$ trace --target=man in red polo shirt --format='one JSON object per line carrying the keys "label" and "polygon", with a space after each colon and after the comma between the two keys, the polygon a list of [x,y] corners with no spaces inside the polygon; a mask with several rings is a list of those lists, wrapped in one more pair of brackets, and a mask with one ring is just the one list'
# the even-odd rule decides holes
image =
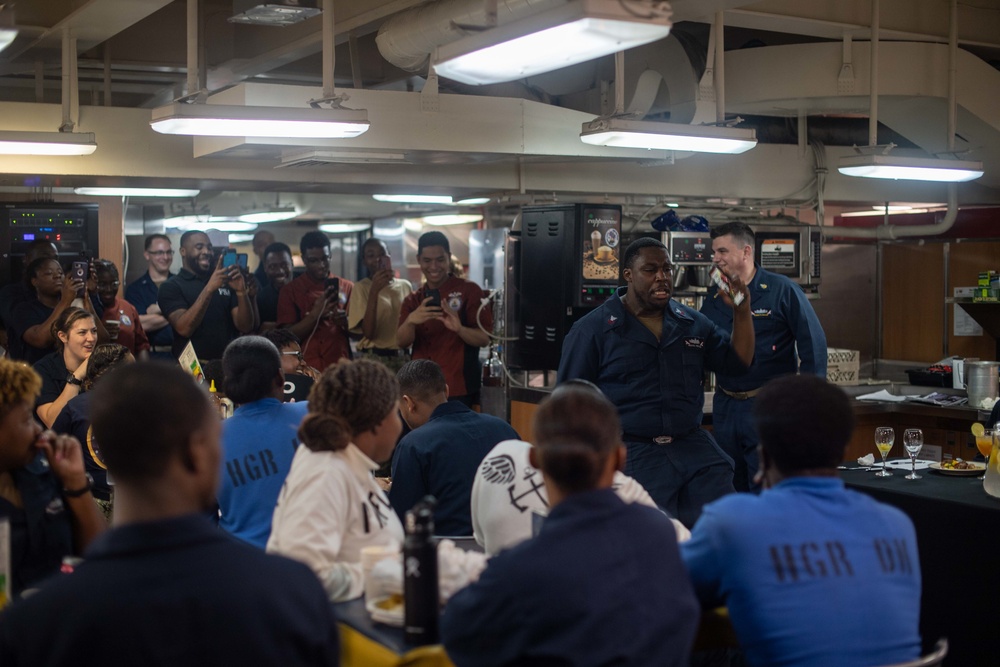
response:
{"label": "man in red polo shirt", "polygon": [[493,317],[490,307],[479,310],[484,295],[479,285],[450,275],[450,245],[446,236],[438,231],[422,234],[418,241],[418,261],[426,282],[421,288],[408,296],[402,303],[396,339],[400,348],[412,347],[412,359],[432,359],[442,368],[449,390],[449,398],[459,400],[469,406],[477,403],[481,379],[478,360],[478,349],[489,344],[489,335],[483,330],[492,331]]}
{"label": "man in red polo shirt", "polygon": [[279,295],[277,314],[279,326],[286,327],[302,341],[302,351],[307,364],[321,370],[343,358],[351,357],[346,309],[353,285],[352,281],[330,274],[330,241],[323,232],[313,231],[305,234],[300,241],[300,249],[306,272],[283,287]]}

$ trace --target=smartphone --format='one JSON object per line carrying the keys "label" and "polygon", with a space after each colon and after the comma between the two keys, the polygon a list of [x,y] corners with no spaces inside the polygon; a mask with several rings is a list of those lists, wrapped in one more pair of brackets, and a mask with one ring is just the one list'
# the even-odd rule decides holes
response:
{"label": "smartphone", "polygon": [[220,259],[224,257],[230,249],[223,247],[213,247],[212,251],[213,257],[212,270],[214,271],[217,266],[218,268]]}
{"label": "smartphone", "polygon": [[381,256],[378,260],[378,270],[390,270],[390,272],[392,268],[391,263],[391,258],[388,256]]}
{"label": "smartphone", "polygon": [[428,289],[425,293],[425,298],[430,297],[431,301],[427,303],[428,306],[433,307],[441,307],[441,300],[440,291],[437,289]]}
{"label": "smartphone", "polygon": [[244,271],[248,270],[248,253],[240,253],[236,255],[236,264]]}
{"label": "smartphone", "polygon": [[227,249],[223,257],[223,268],[227,268],[233,266],[237,264],[237,253],[231,249]]}
{"label": "smartphone", "polygon": [[86,295],[86,283],[89,276],[89,265],[88,261],[84,260],[82,261],[74,261],[72,265],[72,273],[73,277],[84,282],[84,286],[77,290],[76,296],[82,298]]}
{"label": "smartphone", "polygon": [[339,278],[335,277],[328,277],[325,282],[325,284],[329,297],[328,302],[339,305]]}

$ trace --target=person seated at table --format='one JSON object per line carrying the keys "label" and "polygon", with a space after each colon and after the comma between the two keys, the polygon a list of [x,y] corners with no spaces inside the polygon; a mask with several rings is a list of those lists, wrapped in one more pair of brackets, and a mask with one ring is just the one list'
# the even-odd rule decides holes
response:
{"label": "person seated at table", "polygon": [[301,444],[296,452],[274,513],[267,550],[296,558],[310,565],[319,577],[332,601],[342,601],[358,597],[364,591],[360,551],[367,546],[399,546],[403,538],[402,525],[372,473],[380,466],[374,462],[388,459],[402,429],[398,410],[399,383],[386,366],[367,360],[352,361],[342,360],[324,371],[309,394],[309,411],[298,432]]}
{"label": "person seated at table", "polygon": [[[8,519],[10,528],[9,574],[10,592],[15,597],[58,571],[65,556],[79,554],[107,525],[101,516],[91,494],[79,442],[71,437],[42,430],[33,413],[35,399],[41,388],[41,379],[28,365],[0,358],[0,520]],[[8,662],[0,651],[0,664],[38,664]],[[7,614],[3,613],[0,627],[5,627]]]}
{"label": "person seated at table", "polygon": [[477,582],[457,592],[447,603],[441,623],[442,644],[457,667],[522,664],[587,666],[592,665],[687,665],[699,618],[697,602],[679,555],[675,531],[668,517],[656,509],[621,500],[611,488],[615,471],[623,467],[626,449],[622,444],[617,410],[605,397],[586,388],[570,387],[542,402],[534,418],[535,446],[529,451],[530,462],[542,472],[551,508],[537,536],[493,557]]}
{"label": "person seated at table", "polygon": [[218,494],[221,527],[241,539],[264,549],[271,531],[271,522],[278,496],[290,468],[298,444],[297,431],[307,412],[307,402],[282,403],[285,380],[281,367],[281,357],[273,343],[260,336],[244,336],[232,341],[226,348],[222,361],[226,394],[237,406],[232,417],[224,421],[222,441],[224,458],[223,475]]}
{"label": "person seated at table", "polygon": [[89,414],[93,388],[98,381],[116,368],[127,363],[133,363],[135,359],[130,351],[123,345],[111,343],[97,345],[87,361],[86,373],[82,380],[81,393],[70,400],[59,414],[52,426],[53,432],[71,435],[81,442],[86,469],[93,481],[92,495],[98,500],[107,517],[110,517],[111,489],[107,479],[107,469],[99,453],[99,445],[92,436]]}
{"label": "person seated at table", "polygon": [[93,430],[116,485],[115,528],[94,542],[73,573],[55,578],[36,593],[4,610],[0,627],[0,665],[59,665],[92,664],[109,667],[141,665],[336,665],[339,661],[338,630],[329,604],[315,575],[300,563],[265,554],[220,532],[204,514],[215,505],[221,455],[219,440],[221,422],[204,389],[183,369],[157,361],[119,367],[95,386],[92,409]]}
{"label": "person seated at table", "polygon": [[428,359],[417,359],[405,363],[397,374],[402,393],[401,412],[411,431],[399,441],[392,456],[392,483],[388,497],[400,518],[426,495],[433,495],[437,501],[434,513],[434,528],[437,535],[472,536],[473,528],[470,513],[470,498],[476,471],[485,456],[498,442],[519,437],[516,431],[505,421],[493,416],[474,412],[459,401],[448,401],[448,388],[443,371],[437,363]]}
{"label": "person seated at table", "polygon": [[794,375],[769,382],[757,396],[753,414],[760,440],[762,494],[733,494],[706,506],[681,552],[704,608],[725,605],[749,665],[887,665],[918,658],[921,646],[919,631],[921,580],[914,526],[904,512],[846,488],[836,473],[855,423],[848,395],[825,380],[811,375]]}
{"label": "person seated at table", "polygon": [[304,359],[299,338],[288,328],[279,328],[263,331],[260,335],[273,343],[279,351],[281,356],[282,371],[285,375],[296,374],[305,375],[315,380],[319,379],[320,373],[317,369],[307,364]]}
{"label": "person seated at table", "polygon": [[51,327],[55,341],[56,350],[35,363],[34,367],[42,379],[42,388],[37,400],[36,414],[45,426],[50,427],[68,402],[80,393],[83,379],[87,371],[87,361],[98,342],[97,324],[93,314],[80,308],[70,307],[61,312]]}

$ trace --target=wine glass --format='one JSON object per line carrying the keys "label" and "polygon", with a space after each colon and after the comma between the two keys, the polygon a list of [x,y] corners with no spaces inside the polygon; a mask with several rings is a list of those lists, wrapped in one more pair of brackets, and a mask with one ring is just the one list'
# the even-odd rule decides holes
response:
{"label": "wine glass", "polygon": [[977,447],[986,462],[986,466],[983,476],[978,479],[985,480],[986,474],[986,469],[988,468],[990,456],[992,449],[995,431],[994,429],[986,429],[982,435],[975,436]]}
{"label": "wine glass", "polygon": [[883,465],[880,471],[875,474],[879,477],[888,477],[893,475],[886,469],[886,457],[894,442],[894,429],[891,427],[877,427],[875,433],[875,443],[878,450],[881,453]]}
{"label": "wine glass", "polygon": [[917,475],[915,471],[915,461],[917,456],[921,450],[923,445],[923,436],[922,429],[906,429],[904,433],[904,447],[911,460],[911,473],[903,478],[914,480],[921,479],[921,476]]}

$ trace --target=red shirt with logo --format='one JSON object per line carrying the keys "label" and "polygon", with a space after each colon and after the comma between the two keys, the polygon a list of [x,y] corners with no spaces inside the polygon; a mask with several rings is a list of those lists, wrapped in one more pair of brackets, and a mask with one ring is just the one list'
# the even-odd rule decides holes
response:
{"label": "red shirt with logo", "polygon": [[[462,396],[470,393],[465,378],[466,368],[466,344],[458,334],[448,329],[441,320],[431,320],[415,327],[415,336],[412,346],[412,359],[429,359],[441,365],[449,391],[449,396]],[[477,329],[476,317],[484,295],[482,289],[474,283],[450,275],[439,287],[442,302],[447,304],[458,313],[462,325]],[[408,296],[402,303],[399,322],[400,326],[428,296],[425,283],[421,288]],[[480,324],[488,331],[493,331],[493,311],[487,306],[480,314]]]}
{"label": "red shirt with logo", "polygon": [[140,350],[150,350],[150,344],[147,335],[143,329],[139,319],[139,314],[133,305],[121,297],[117,297],[113,305],[105,308],[102,315],[102,320],[120,320],[118,339],[114,343],[124,345],[135,357]]}
{"label": "red shirt with logo", "polygon": [[[312,336],[303,339],[301,344],[306,362],[321,371],[342,358],[350,358],[350,345],[347,330],[340,327],[331,319],[322,319],[318,324]],[[277,319],[278,325],[288,325],[297,323],[302,320],[312,307],[317,299],[322,297],[325,291],[325,281],[317,281],[307,274],[302,274],[283,287],[278,298]],[[353,285],[351,281],[339,277],[339,308],[346,311]]]}

